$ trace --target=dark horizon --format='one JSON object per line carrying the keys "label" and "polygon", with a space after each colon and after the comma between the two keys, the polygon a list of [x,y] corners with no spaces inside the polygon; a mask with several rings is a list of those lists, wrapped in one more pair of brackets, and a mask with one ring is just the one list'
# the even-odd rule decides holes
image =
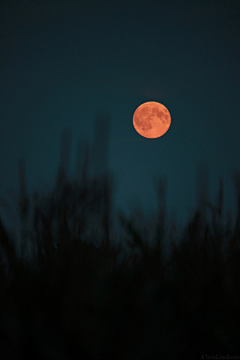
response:
{"label": "dark horizon", "polygon": [[[240,201],[239,174],[235,173],[236,199],[238,204],[237,219],[232,224],[230,218],[224,219],[223,184],[220,180],[215,204],[207,203],[207,169],[198,169],[198,206],[192,214],[183,232],[178,232],[174,223],[169,221],[166,215],[166,178],[155,178],[158,207],[157,216],[151,224],[142,215],[138,208],[129,218],[124,212],[115,213],[112,208],[113,184],[111,174],[99,166],[91,176],[88,172],[88,157],[81,156],[83,161],[76,161],[82,170],[81,177],[69,180],[67,173],[71,141],[71,133],[66,131],[62,133],[59,166],[53,189],[45,194],[35,192],[32,201],[26,190],[26,175],[24,158],[19,158],[19,197],[18,208],[20,225],[18,243],[14,242],[13,234],[7,230],[0,216],[0,359],[23,358],[30,354],[36,359],[62,358],[73,359],[97,359],[116,358],[120,360],[141,358],[154,360],[162,356],[174,358],[202,358],[211,354],[230,354],[237,358],[239,350],[238,326],[239,322],[239,275]],[[114,220],[118,220],[121,231],[114,231]],[[98,155],[95,161],[105,161],[105,156]],[[211,214],[210,219],[205,218],[207,207]],[[165,251],[165,244],[172,250],[168,255]],[[105,150],[96,146],[92,154],[99,150]],[[96,133],[100,123],[96,121]]]}

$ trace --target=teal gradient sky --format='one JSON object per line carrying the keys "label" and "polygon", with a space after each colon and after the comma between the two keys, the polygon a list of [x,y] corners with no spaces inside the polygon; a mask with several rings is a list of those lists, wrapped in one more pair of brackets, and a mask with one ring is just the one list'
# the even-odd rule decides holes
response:
{"label": "teal gradient sky", "polygon": [[[95,117],[103,111],[111,116],[109,139],[109,167],[116,179],[116,206],[128,210],[136,203],[142,205],[146,212],[157,207],[157,202],[152,177],[158,174],[168,179],[167,200],[169,215],[176,211],[178,218],[182,220],[187,219],[196,202],[196,173],[199,162],[203,160],[208,165],[210,173],[210,200],[214,200],[218,187],[218,179],[221,175],[224,179],[226,207],[235,209],[234,189],[231,174],[234,169],[239,170],[240,138],[239,96],[240,92],[240,27],[239,22],[240,6],[238,1],[167,1],[163,2],[145,1],[56,1],[41,2],[33,1],[2,1],[0,13],[0,192],[5,196],[8,190],[18,186],[17,160],[20,154],[25,157],[29,190],[52,184],[59,165],[59,150],[62,131],[68,127],[72,132],[72,147],[71,170],[73,174],[78,138],[93,140]],[[170,110],[172,121],[170,129],[162,138],[151,140],[140,137],[133,128],[132,117],[135,110],[143,102],[152,100],[162,102]]]}

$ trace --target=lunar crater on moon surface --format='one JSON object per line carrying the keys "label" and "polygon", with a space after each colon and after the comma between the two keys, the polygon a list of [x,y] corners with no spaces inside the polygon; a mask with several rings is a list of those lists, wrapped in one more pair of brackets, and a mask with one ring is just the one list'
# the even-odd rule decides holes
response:
{"label": "lunar crater on moon surface", "polygon": [[142,136],[148,138],[157,138],[165,134],[168,130],[170,126],[171,122],[171,117],[169,112],[167,108],[163,105],[159,103],[155,102],[148,102],[139,106],[136,110],[133,116],[133,124],[136,131]]}

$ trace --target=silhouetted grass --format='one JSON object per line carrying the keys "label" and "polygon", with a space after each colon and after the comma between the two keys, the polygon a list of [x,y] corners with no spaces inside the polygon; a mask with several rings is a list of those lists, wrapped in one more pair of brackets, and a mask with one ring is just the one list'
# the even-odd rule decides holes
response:
{"label": "silhouetted grass", "polygon": [[[240,232],[240,204],[238,200],[237,216],[234,225],[229,215],[225,222],[223,203],[223,184],[221,179],[216,204],[208,203],[210,218],[197,209],[182,232],[174,235],[172,223],[167,222],[164,206],[164,187],[159,179],[159,211],[151,232],[155,246],[150,246],[146,240],[149,225],[139,227],[136,217],[128,218],[122,213],[117,216],[122,230],[122,245],[116,246],[113,229],[112,192],[112,180],[108,173],[99,177],[78,181],[70,181],[64,169],[60,167],[54,190],[45,196],[35,193],[33,200],[24,189],[23,175],[19,209],[22,226],[22,252],[19,257],[14,247],[14,241],[0,220],[0,239],[1,253],[8,261],[6,266],[1,261],[0,274],[0,342],[0,359],[23,359],[31,357],[35,359],[113,359],[202,358],[202,354],[239,355],[240,293],[239,236]],[[172,243],[172,251],[169,257],[164,256],[164,243],[169,239]],[[27,242],[32,244],[33,251],[25,257]],[[123,253],[127,245],[130,250],[129,255]]]}

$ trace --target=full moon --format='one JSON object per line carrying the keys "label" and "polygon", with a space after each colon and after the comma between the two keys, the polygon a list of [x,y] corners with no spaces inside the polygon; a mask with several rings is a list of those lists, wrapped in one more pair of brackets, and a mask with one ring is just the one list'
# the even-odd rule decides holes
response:
{"label": "full moon", "polygon": [[133,117],[133,125],[136,131],[142,136],[146,138],[150,138],[151,139],[160,137],[164,135],[168,130],[170,126],[171,122],[171,117],[169,112],[167,108],[162,104],[157,102],[152,101],[150,102],[146,102],[140,105],[135,111]]}

